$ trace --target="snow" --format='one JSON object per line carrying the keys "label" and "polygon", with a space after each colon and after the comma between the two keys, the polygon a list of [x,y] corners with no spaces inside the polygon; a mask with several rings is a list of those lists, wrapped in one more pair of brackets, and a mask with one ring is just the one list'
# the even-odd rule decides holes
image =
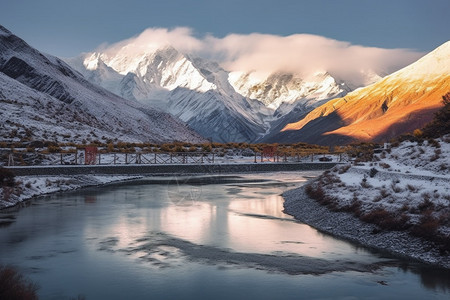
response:
{"label": "snow", "polygon": [[[344,83],[339,81],[326,72],[322,71],[303,77],[296,75],[280,73],[266,74],[261,78],[261,74],[225,71],[218,63],[183,53],[169,45],[161,47],[147,46],[136,50],[125,42],[120,49],[83,54],[80,57],[66,60],[89,80],[126,99],[137,100],[152,107],[161,109],[178,117],[199,133],[218,142],[254,142],[269,132],[273,121],[288,113],[299,103],[305,104],[304,110],[310,110],[327,100],[346,94],[351,89]],[[223,128],[229,128],[232,123],[229,134],[220,134]],[[283,104],[283,109],[277,110]]]}
{"label": "snow", "polygon": [[[19,38],[10,34],[12,38],[6,38],[7,33],[0,37],[0,71],[0,100],[2,120],[8,120],[0,125],[0,131],[3,137],[9,137],[13,141],[25,138],[35,140],[52,140],[56,142],[72,142],[93,141],[98,139],[143,142],[196,141],[201,142],[205,140],[188,128],[186,124],[168,114],[151,108],[136,101],[128,100],[119,97],[98,86],[91,84],[78,73],[56,57],[45,55],[32,48]],[[18,136],[16,132],[28,132],[26,136]],[[109,70],[98,60],[97,66],[103,65],[105,73]]]}
{"label": "snow", "polygon": [[449,74],[450,72],[449,56],[450,50],[450,41],[446,42],[414,63],[390,75],[395,78],[401,77],[402,78],[417,79],[426,78],[431,82],[435,77],[439,77],[443,74]]}
{"label": "snow", "polygon": [[16,185],[11,192],[6,191],[7,188],[0,188],[0,195],[3,195],[0,199],[0,209],[14,206],[22,202],[35,197],[57,192],[75,190],[83,187],[104,185],[106,184],[120,182],[142,178],[142,176],[105,175],[81,175],[77,176],[21,176],[16,178]]}
{"label": "snow", "polygon": [[[448,219],[450,212],[450,167],[448,157],[450,157],[450,136],[447,136],[435,141],[423,141],[422,143],[405,141],[394,147],[386,149],[375,155],[373,161],[344,166],[336,167],[322,175],[319,180],[311,183],[314,188],[321,184],[326,195],[334,198],[334,204],[341,208],[352,205],[356,200],[360,205],[360,215],[364,215],[378,209],[382,209],[397,216],[404,216],[409,224],[416,225],[420,223],[425,209],[431,209],[431,216],[437,220],[442,220],[437,227],[436,232],[450,239],[450,226]],[[425,250],[431,248],[428,242],[420,241],[403,231],[383,231],[381,237],[372,233],[376,225],[364,223],[348,213],[331,211],[326,207],[320,205],[306,196],[301,189],[285,194],[287,212],[319,228],[369,245],[387,249],[399,254],[412,256],[427,262],[437,263],[450,268],[450,262],[448,257],[442,259],[436,249],[427,254]],[[339,217],[345,219],[337,228],[329,229],[331,225],[319,220],[314,220],[306,214],[311,212],[311,207],[304,211],[304,206],[299,206],[306,201],[310,205],[319,206],[323,214],[322,219]],[[391,245],[392,241],[388,240],[391,236],[406,239],[401,245]],[[358,226],[370,229],[365,234],[350,232]],[[414,252],[409,253],[406,243],[411,241]]]}
{"label": "snow", "polygon": [[322,71],[318,71],[311,75],[303,76],[296,74],[290,74],[281,72],[270,74],[264,77],[254,72],[247,73],[241,72],[234,72],[230,73],[229,80],[232,86],[241,94],[249,98],[256,99],[262,102],[268,107],[274,110],[278,109],[283,104],[297,105],[300,101],[306,103],[312,107],[322,100],[334,98],[347,94],[345,93],[351,90],[342,83],[340,84],[329,73]]}

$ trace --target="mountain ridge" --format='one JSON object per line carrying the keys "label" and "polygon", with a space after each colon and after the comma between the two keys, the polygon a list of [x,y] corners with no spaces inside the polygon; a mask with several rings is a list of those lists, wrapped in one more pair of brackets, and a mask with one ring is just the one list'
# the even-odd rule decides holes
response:
{"label": "mountain ridge", "polygon": [[[337,142],[339,138],[346,140],[377,141],[384,141],[403,133],[409,132],[424,125],[432,119],[433,113],[443,106],[441,97],[450,91],[450,40],[410,65],[392,74],[369,86],[353,91],[343,97],[334,99],[320,106],[298,121],[286,125],[277,136],[289,135],[291,139],[296,138],[302,140],[301,135],[305,133],[306,129],[317,131],[316,140]],[[304,140],[312,140],[315,138],[308,138]]]}
{"label": "mountain ridge", "polygon": [[[123,141],[164,142],[178,140],[205,141],[199,135],[189,130],[185,124],[166,113],[148,107],[136,101],[126,100],[104,89],[89,82],[78,72],[74,70],[60,59],[46,54],[41,53],[3,27],[0,27],[0,72],[2,84],[0,86],[1,104],[4,109],[1,116],[7,121],[2,128],[3,136],[9,136],[13,140],[24,138],[46,139],[50,137],[56,141],[72,141],[92,140],[102,137],[109,140],[119,139]],[[15,137],[14,132],[26,132],[27,136]],[[172,129],[172,136],[166,136],[168,129]],[[58,131],[51,130],[52,126],[62,129]]]}
{"label": "mountain ridge", "polygon": [[[126,44],[112,55],[108,51],[86,54],[66,61],[92,81],[127,99],[134,99],[146,104],[159,108],[178,117],[199,133],[218,142],[254,142],[261,139],[274,126],[283,120],[292,120],[281,117],[288,114],[294,107],[301,106],[308,112],[322,102],[347,93],[351,89],[324,71],[306,80],[294,74],[282,73],[275,73],[257,83],[252,79],[250,83],[256,83],[251,87],[260,89],[263,93],[244,93],[236,88],[236,85],[247,86],[250,82],[240,82],[235,73],[224,70],[219,63],[180,52],[171,46],[152,48],[152,52],[129,49],[130,45]],[[212,116],[219,117],[220,120],[213,120]],[[110,78],[115,78],[115,83],[110,82]],[[204,123],[199,119],[203,115]],[[247,73],[247,78],[254,75]],[[224,134],[227,129],[230,133]],[[127,51],[133,54],[127,55]],[[299,86],[298,91],[294,89]]]}

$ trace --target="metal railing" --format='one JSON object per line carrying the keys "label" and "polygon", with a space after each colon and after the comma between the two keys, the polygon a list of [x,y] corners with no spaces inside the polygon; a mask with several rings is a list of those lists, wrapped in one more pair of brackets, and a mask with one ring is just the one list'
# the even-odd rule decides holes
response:
{"label": "metal railing", "polygon": [[[244,156],[210,152],[175,152],[117,153],[112,152],[108,153],[100,152],[95,155],[95,159],[86,159],[84,151],[77,151],[75,152],[70,152],[39,154],[43,158],[41,165],[84,165],[88,164],[97,165],[115,165],[138,164],[216,164],[239,163],[296,163],[327,162],[342,163],[349,162],[349,156],[345,153],[299,153],[293,154],[279,153],[275,153],[268,155],[261,152],[257,152],[252,155],[248,155]],[[8,161],[3,164],[7,166],[22,165],[32,165],[37,163],[25,163],[21,157],[25,153],[12,153],[8,155]]]}
{"label": "metal railing", "polygon": [[[320,153],[298,154],[286,154],[278,153],[269,156],[265,155],[260,151],[251,156],[240,156],[220,155],[210,152],[178,152],[174,153],[164,152],[158,152],[156,153],[98,153],[95,159],[88,164],[99,165],[141,164],[194,164],[249,163],[297,163],[320,162],[337,162],[341,163],[348,162],[348,156],[344,153]],[[86,164],[83,152],[69,153],[47,154],[52,157],[46,160],[52,165],[58,164],[65,165],[82,165]]]}

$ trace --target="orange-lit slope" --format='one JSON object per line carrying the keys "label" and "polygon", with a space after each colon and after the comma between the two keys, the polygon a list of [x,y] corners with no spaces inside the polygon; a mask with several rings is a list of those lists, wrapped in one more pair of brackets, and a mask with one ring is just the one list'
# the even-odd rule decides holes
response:
{"label": "orange-lit slope", "polygon": [[450,91],[450,41],[449,41],[412,64],[388,76],[376,83],[348,94],[344,97],[332,100],[310,112],[305,118],[295,123],[288,124],[282,131],[301,130],[307,123],[326,122],[328,116],[333,113],[338,115],[341,123],[336,130],[325,132],[318,130],[317,134],[329,135],[334,134],[349,137],[360,140],[383,140],[421,127],[431,119],[434,112],[442,106],[442,96]]}

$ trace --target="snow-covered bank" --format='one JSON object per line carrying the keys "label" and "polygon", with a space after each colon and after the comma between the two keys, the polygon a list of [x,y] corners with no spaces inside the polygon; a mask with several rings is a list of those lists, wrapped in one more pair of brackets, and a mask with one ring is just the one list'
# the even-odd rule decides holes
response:
{"label": "snow-covered bank", "polygon": [[285,197],[285,211],[305,223],[336,236],[352,240],[365,245],[445,267],[450,269],[450,257],[447,252],[450,236],[450,179],[448,161],[450,153],[449,137],[441,139],[415,142],[405,141],[374,156],[372,161],[351,165],[336,167],[326,172],[306,187],[286,192],[283,196]]}
{"label": "snow-covered bank", "polygon": [[111,183],[141,178],[143,176],[103,175],[78,175],[74,176],[24,176],[16,177],[16,182],[15,186],[11,188],[7,187],[0,187],[0,209],[14,206],[31,198],[57,192],[74,190],[85,187],[92,186],[98,186]]}
{"label": "snow-covered bank", "polygon": [[450,268],[450,256],[441,256],[437,248],[431,248],[429,243],[417,237],[413,237],[404,231],[384,231],[378,232],[376,225],[363,222],[346,212],[335,212],[331,211],[326,207],[319,204],[314,200],[308,197],[305,192],[303,187],[285,192],[283,195],[285,199],[284,207],[286,213],[293,216],[300,221],[305,223],[319,230],[340,238],[343,238],[373,248],[380,250],[387,251],[394,254],[441,266],[446,268]]}

